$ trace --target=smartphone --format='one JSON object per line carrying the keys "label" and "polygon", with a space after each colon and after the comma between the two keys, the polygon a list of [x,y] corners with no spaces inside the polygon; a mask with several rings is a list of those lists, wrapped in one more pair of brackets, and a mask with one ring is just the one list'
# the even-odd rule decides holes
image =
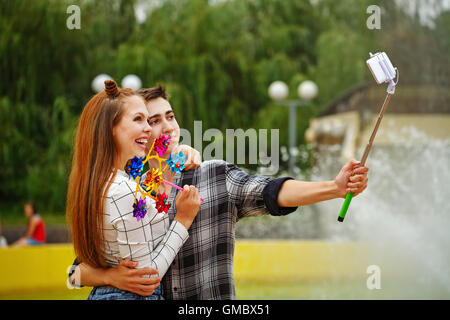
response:
{"label": "smartphone", "polygon": [[396,68],[394,68],[386,53],[384,52],[380,52],[375,54],[370,53],[370,58],[366,62],[369,68],[377,83],[378,84],[384,83],[388,83],[396,77]]}

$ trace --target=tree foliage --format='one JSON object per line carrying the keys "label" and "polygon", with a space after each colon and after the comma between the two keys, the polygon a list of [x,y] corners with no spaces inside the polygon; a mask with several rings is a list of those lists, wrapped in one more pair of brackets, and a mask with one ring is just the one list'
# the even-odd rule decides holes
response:
{"label": "tree foliage", "polygon": [[[227,128],[285,128],[288,121],[288,111],[273,104],[267,94],[267,88],[274,80],[284,80],[289,86],[291,98],[296,98],[298,84],[305,79],[315,80],[319,87],[320,95],[310,107],[299,109],[297,140],[302,144],[309,119],[317,114],[345,90],[371,77],[364,64],[369,52],[393,47],[391,58],[408,67],[408,59],[401,57],[417,40],[424,56],[431,51],[436,58],[432,65],[440,75],[439,81],[448,82],[448,69],[438,67],[448,63],[449,13],[444,11],[435,19],[436,28],[425,27],[415,18],[406,14],[391,1],[377,1],[387,12],[383,17],[396,18],[393,30],[368,30],[366,26],[366,8],[374,1],[332,0],[235,0],[221,1],[191,0],[161,0],[152,6],[144,23],[136,22],[134,7],[137,1],[122,0],[76,1],[81,9],[81,30],[69,30],[66,26],[67,8],[74,1],[44,0],[13,0],[0,2],[0,121],[2,128],[0,132],[0,192],[1,210],[19,207],[24,199],[33,199],[47,211],[63,211],[75,129],[82,108],[93,93],[90,87],[92,79],[100,73],[109,74],[119,82],[126,74],[137,74],[147,87],[160,83],[167,86],[181,127],[192,130],[194,120],[203,120],[203,128],[217,128],[223,131]],[[281,130],[280,144],[287,144],[287,130]],[[406,77],[415,78],[422,71],[414,68]],[[405,40],[400,44],[396,42],[399,38]]]}

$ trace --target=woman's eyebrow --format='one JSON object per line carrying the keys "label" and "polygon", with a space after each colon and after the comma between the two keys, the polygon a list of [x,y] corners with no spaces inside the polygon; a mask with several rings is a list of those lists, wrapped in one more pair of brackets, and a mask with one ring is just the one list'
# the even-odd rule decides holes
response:
{"label": "woman's eyebrow", "polygon": [[146,117],[145,114],[141,112],[138,112],[134,114],[134,118],[135,117],[139,115],[145,118]]}

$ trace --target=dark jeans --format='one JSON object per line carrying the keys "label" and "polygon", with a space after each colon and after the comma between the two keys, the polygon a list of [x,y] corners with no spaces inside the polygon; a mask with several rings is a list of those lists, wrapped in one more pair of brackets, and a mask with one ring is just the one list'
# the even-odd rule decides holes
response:
{"label": "dark jeans", "polygon": [[154,292],[151,296],[143,296],[127,291],[122,290],[117,288],[104,286],[94,287],[89,296],[86,300],[164,300],[162,286],[157,287]]}

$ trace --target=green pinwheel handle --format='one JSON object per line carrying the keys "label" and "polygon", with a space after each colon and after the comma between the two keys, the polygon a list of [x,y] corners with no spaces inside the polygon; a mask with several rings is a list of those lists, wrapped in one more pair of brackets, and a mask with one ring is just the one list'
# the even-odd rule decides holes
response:
{"label": "green pinwheel handle", "polygon": [[350,203],[354,194],[355,193],[347,193],[346,196],[345,200],[341,208],[341,210],[339,214],[338,220],[339,222],[343,222],[346,214],[348,210]]}

